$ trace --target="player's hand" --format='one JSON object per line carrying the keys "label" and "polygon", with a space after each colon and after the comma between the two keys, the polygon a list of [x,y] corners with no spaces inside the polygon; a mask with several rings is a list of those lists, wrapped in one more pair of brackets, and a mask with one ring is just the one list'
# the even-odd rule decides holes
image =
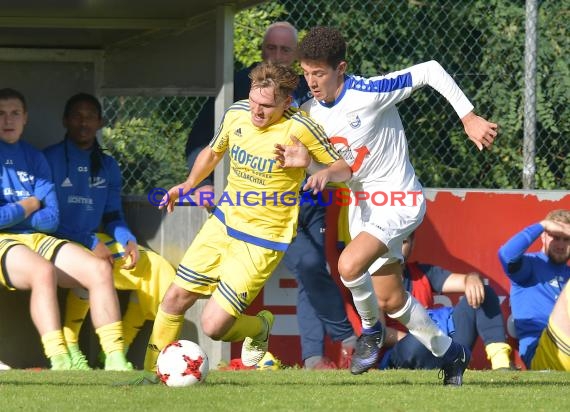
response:
{"label": "player's hand", "polygon": [[112,265],[114,264],[114,260],[113,255],[109,248],[102,242],[98,242],[94,249],[92,251],[95,255],[96,256],[108,262]]}
{"label": "player's hand", "polygon": [[120,267],[127,270],[133,269],[139,261],[140,256],[138,248],[138,244],[134,241],[129,241],[124,249],[124,258],[125,263]]}
{"label": "player's hand", "polygon": [[322,192],[326,186],[330,181],[329,170],[328,168],[319,171],[309,176],[306,183],[303,187],[303,191],[307,191],[311,190],[315,196],[318,192]]}
{"label": "player's hand", "polygon": [[570,224],[565,223],[551,220],[544,220],[540,222],[544,228],[545,232],[554,237],[570,237]]}
{"label": "player's hand", "polygon": [[283,168],[304,168],[308,167],[311,161],[311,158],[307,149],[296,137],[291,135],[290,138],[293,144],[289,145],[275,144],[275,149],[274,154],[279,166]]}
{"label": "player's hand", "polygon": [[[206,209],[209,213],[214,206],[214,200],[213,196],[214,192],[214,185],[204,185],[194,190],[194,200],[198,206],[205,209]],[[201,197],[200,193],[204,193]]]}
{"label": "player's hand", "polygon": [[468,303],[472,308],[477,309],[483,302],[485,298],[485,293],[484,284],[478,273],[473,272],[466,275],[465,280],[465,297]]}
{"label": "player's hand", "polygon": [[162,210],[165,206],[168,213],[172,213],[177,200],[179,199],[181,193],[185,193],[184,190],[184,184],[180,184],[173,187],[164,195],[159,204],[158,209]]}
{"label": "player's hand", "polygon": [[38,210],[41,209],[41,203],[38,198],[34,196],[30,196],[30,197],[22,199],[17,202],[19,205],[23,207],[25,213],[25,217],[27,217]]}
{"label": "player's hand", "polygon": [[461,119],[464,126],[465,131],[470,140],[477,146],[479,150],[483,150],[483,148],[490,148],[498,134],[498,125],[490,122],[472,112],[469,113]]}

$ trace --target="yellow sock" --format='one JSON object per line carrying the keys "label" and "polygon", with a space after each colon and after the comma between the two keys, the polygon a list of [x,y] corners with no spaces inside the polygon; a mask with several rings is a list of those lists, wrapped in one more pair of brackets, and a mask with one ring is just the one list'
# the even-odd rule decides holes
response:
{"label": "yellow sock", "polygon": [[145,318],[139,303],[138,302],[130,301],[128,305],[125,313],[122,320],[123,327],[123,331],[124,343],[126,347],[130,346],[136,336],[144,325],[146,319]]}
{"label": "yellow sock", "polygon": [[153,330],[146,351],[144,363],[144,369],[148,371],[156,371],[156,361],[160,352],[165,346],[174,341],[177,340],[184,321],[184,315],[174,315],[164,312],[159,306],[154,323]]}
{"label": "yellow sock", "polygon": [[504,368],[510,368],[510,354],[512,349],[507,343],[501,342],[486,344],[485,348],[487,355],[487,359],[491,361],[491,365],[493,370]]}
{"label": "yellow sock", "polygon": [[41,336],[41,339],[46,357],[51,358],[54,356],[68,353],[67,347],[64,338],[62,330],[54,330],[56,331],[49,332]]}
{"label": "yellow sock", "polygon": [[116,351],[120,351],[124,354],[124,344],[122,322],[118,321],[113,323],[107,324],[96,329],[96,332],[99,337],[100,343],[103,350],[107,355],[111,353]]}
{"label": "yellow sock", "polygon": [[267,331],[265,327],[265,324],[261,318],[257,316],[252,316],[243,314],[238,317],[230,329],[221,339],[223,342],[231,342],[242,341],[247,337],[251,337],[255,339],[260,338],[264,338]]}
{"label": "yellow sock", "polygon": [[89,300],[83,297],[78,296],[74,289],[68,291],[66,302],[63,330],[65,341],[69,344],[77,344],[80,330],[89,309]]}

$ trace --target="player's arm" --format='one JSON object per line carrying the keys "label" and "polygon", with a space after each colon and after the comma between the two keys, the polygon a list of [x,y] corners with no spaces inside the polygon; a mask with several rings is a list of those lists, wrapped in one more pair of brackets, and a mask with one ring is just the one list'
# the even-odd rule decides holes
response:
{"label": "player's arm", "polygon": [[464,293],[465,296],[469,305],[474,308],[478,308],[482,303],[484,301],[485,295],[484,283],[479,274],[475,272],[471,272],[466,274],[456,273],[451,273],[445,281],[442,288],[442,292],[447,293]]}
{"label": "player's arm", "polygon": [[197,157],[186,181],[171,188],[163,198],[159,207],[161,210],[165,205],[168,212],[172,212],[177,199],[181,196],[188,196],[192,194],[191,189],[195,188],[199,183],[213,172],[217,164],[220,162],[224,155],[225,151],[221,152],[215,152],[211,146],[206,146]]}
{"label": "player's arm", "polygon": [[434,89],[444,97],[452,106],[461,120],[466,133],[469,138],[480,150],[491,147],[497,135],[497,124],[490,122],[474,113],[474,107],[453,79],[443,68],[438,62],[434,60],[416,65],[409,68],[409,72],[411,73],[413,89],[428,85]]}
{"label": "player's arm", "polygon": [[41,203],[39,199],[34,196],[33,196],[26,198],[19,201],[16,203],[18,204],[23,208],[24,212],[24,218],[26,218],[33,214],[33,213],[41,208]]}
{"label": "player's arm", "polygon": [[[108,157],[104,157],[109,173],[109,179],[108,190],[102,218],[102,224],[105,232],[123,246],[124,250],[124,263],[122,267],[128,270],[134,268],[139,259],[138,245],[135,237],[127,225],[122,208],[121,190],[122,188],[122,178],[120,169],[115,160]],[[93,251],[96,255],[108,261],[112,264],[114,260],[111,251],[99,241]]]}
{"label": "player's arm", "polygon": [[539,223],[537,223],[527,227],[520,232],[516,234],[505,243],[499,250],[498,255],[503,268],[507,274],[513,274],[521,269],[524,254],[536,239],[541,235],[545,228]]}
{"label": "player's arm", "polygon": [[52,180],[51,170],[44,155],[39,151],[34,162],[34,171],[35,179],[33,196],[39,201],[39,208],[29,216],[30,226],[39,232],[52,233],[56,231],[59,224],[59,209],[57,197],[54,184]]}
{"label": "player's arm", "polygon": [[570,224],[565,223],[546,219],[540,222],[540,223],[544,229],[544,231],[553,237],[570,237]]}
{"label": "player's arm", "polygon": [[329,182],[343,182],[349,180],[352,175],[352,170],[343,158],[337,160],[329,166],[326,166],[315,172],[309,176],[306,183],[303,188],[304,191],[312,190],[314,194],[323,191]]}
{"label": "player's arm", "polygon": [[306,183],[303,188],[304,191],[312,190],[314,194],[323,190],[329,182],[343,182],[349,180],[352,176],[352,171],[347,163],[338,154],[330,144],[326,140],[327,146],[325,149],[332,152],[332,159],[337,159],[328,165],[320,163],[311,157],[309,150],[301,141],[294,136],[290,136],[292,144],[286,145],[276,144],[274,153],[279,166],[285,168],[291,168],[296,167],[308,169],[310,175]]}

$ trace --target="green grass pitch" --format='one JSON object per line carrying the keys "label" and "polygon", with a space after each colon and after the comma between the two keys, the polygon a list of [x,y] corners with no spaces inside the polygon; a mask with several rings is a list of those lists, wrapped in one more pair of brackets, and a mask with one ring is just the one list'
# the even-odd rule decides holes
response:
{"label": "green grass pitch", "polygon": [[353,376],[347,370],[325,371],[307,371],[300,369],[286,369],[277,371],[210,371],[205,383],[183,388],[171,388],[161,385],[154,385],[133,387],[119,384],[136,378],[141,372],[69,371],[37,371],[15,370],[0,372],[0,411],[138,411],[249,411],[446,411],[570,411],[570,374],[562,372],[518,372],[466,371],[464,386],[459,388],[443,387],[438,378],[438,371],[371,371],[363,375]]}

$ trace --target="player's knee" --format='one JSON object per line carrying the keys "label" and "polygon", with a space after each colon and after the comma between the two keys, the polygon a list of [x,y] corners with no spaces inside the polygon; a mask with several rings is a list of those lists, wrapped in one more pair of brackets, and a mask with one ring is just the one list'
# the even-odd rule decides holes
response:
{"label": "player's knee", "polygon": [[46,264],[36,267],[33,276],[30,277],[30,285],[32,289],[37,288],[41,288],[43,291],[47,288],[51,289],[55,289],[57,286],[57,281],[55,267],[51,264],[46,261]]}
{"label": "player's knee", "polygon": [[110,289],[114,289],[114,280],[111,266],[108,262],[99,258],[95,258],[97,259],[92,259],[89,263],[89,269],[84,272],[88,275],[84,277],[84,281],[89,284],[86,285],[87,289],[97,288]]}
{"label": "player's knee", "polygon": [[203,333],[209,337],[214,340],[221,340],[224,335],[225,335],[226,331],[221,328],[219,324],[210,318],[206,318],[202,315],[201,321],[201,325]]}
{"label": "player's knee", "polygon": [[172,284],[166,292],[160,305],[162,310],[168,313],[175,314],[184,314],[189,307],[191,306],[195,299],[189,292],[179,287],[174,284]]}
{"label": "player's knee", "polygon": [[406,305],[407,299],[407,294],[403,293],[397,293],[400,291],[395,291],[391,294],[388,290],[387,293],[383,293],[379,296],[377,292],[377,300],[379,308],[385,313],[390,314],[399,312]]}
{"label": "player's knee", "polygon": [[326,267],[325,256],[319,253],[308,253],[301,258],[299,266],[299,271],[307,271],[312,272],[322,270],[322,268]]}
{"label": "player's knee", "polygon": [[352,258],[346,255],[342,254],[339,259],[338,264],[338,269],[339,273],[343,280],[348,281],[352,281],[359,277],[362,274]]}

